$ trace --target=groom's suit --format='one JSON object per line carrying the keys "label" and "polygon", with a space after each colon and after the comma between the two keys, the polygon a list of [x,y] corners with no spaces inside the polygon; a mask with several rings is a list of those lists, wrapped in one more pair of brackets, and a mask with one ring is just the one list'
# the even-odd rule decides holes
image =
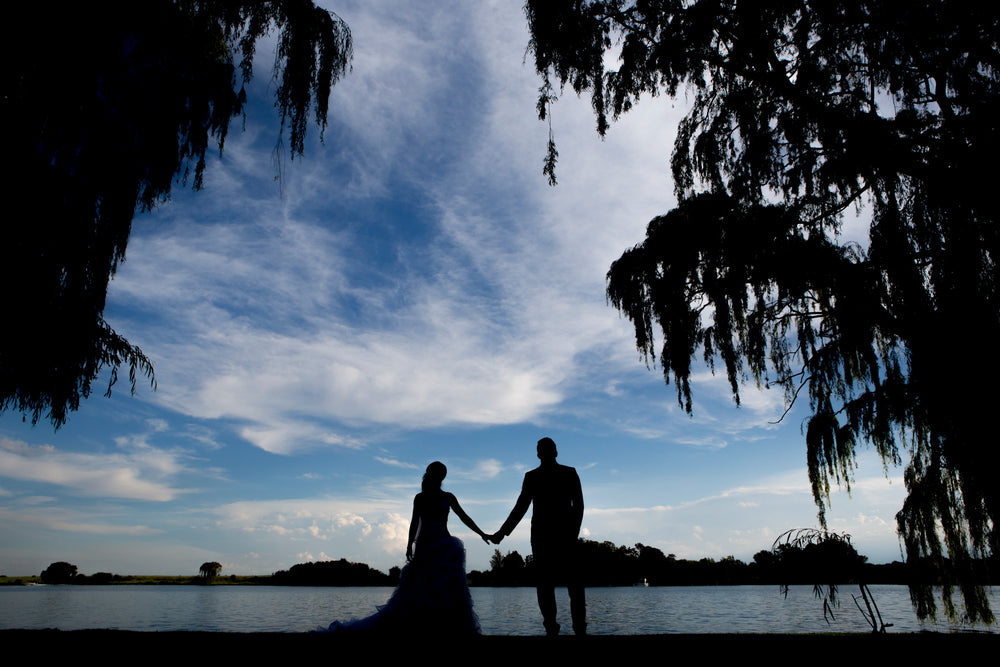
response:
{"label": "groom's suit", "polygon": [[531,544],[537,579],[536,585],[538,601],[547,633],[558,634],[554,586],[561,577],[569,590],[574,631],[579,634],[585,633],[585,594],[581,578],[577,550],[578,537],[582,521],[584,505],[580,481],[575,468],[561,465],[552,458],[543,460],[539,467],[526,473],[520,495],[510,515],[498,532],[503,536],[509,535],[523,517],[529,505],[533,505],[531,525]]}

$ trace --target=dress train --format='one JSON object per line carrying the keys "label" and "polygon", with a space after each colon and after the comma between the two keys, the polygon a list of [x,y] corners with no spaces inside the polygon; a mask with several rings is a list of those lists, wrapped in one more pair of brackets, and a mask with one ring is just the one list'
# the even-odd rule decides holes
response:
{"label": "dress train", "polygon": [[462,541],[443,530],[431,535],[421,535],[414,558],[402,568],[399,584],[386,604],[379,606],[376,613],[368,617],[345,622],[335,621],[325,628],[319,627],[317,632],[338,633],[377,632],[428,635],[465,635],[478,634],[481,630],[474,610],[465,572],[465,550]]}

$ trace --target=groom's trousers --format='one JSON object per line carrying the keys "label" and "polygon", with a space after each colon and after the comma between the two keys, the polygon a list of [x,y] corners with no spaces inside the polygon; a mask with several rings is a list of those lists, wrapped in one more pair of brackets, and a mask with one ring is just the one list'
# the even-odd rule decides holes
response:
{"label": "groom's trousers", "polygon": [[532,551],[536,577],[536,590],[538,602],[547,634],[558,634],[560,627],[556,620],[557,609],[554,590],[557,585],[565,585],[568,589],[574,633],[582,635],[586,633],[586,602],[577,544],[575,539],[571,542],[555,542],[532,539]]}

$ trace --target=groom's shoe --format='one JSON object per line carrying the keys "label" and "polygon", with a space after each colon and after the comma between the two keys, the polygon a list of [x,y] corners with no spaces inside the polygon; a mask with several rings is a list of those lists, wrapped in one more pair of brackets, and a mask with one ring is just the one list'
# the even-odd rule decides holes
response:
{"label": "groom's shoe", "polygon": [[547,636],[558,636],[560,631],[560,625],[554,621],[543,621]]}

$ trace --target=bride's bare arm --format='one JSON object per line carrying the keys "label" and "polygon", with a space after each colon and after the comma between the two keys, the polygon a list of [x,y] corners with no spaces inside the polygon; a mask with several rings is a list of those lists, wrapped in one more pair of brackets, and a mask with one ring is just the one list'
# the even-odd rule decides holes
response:
{"label": "bride's bare arm", "polygon": [[415,541],[419,525],[418,499],[420,498],[420,494],[417,494],[414,499],[413,511],[410,524],[406,552],[406,557],[407,561],[412,560],[413,550],[413,545]]}
{"label": "bride's bare arm", "polygon": [[451,508],[463,523],[481,537],[485,541],[489,544],[489,536],[481,530],[469,516],[465,512],[461,507],[454,495],[449,493],[449,502]]}

